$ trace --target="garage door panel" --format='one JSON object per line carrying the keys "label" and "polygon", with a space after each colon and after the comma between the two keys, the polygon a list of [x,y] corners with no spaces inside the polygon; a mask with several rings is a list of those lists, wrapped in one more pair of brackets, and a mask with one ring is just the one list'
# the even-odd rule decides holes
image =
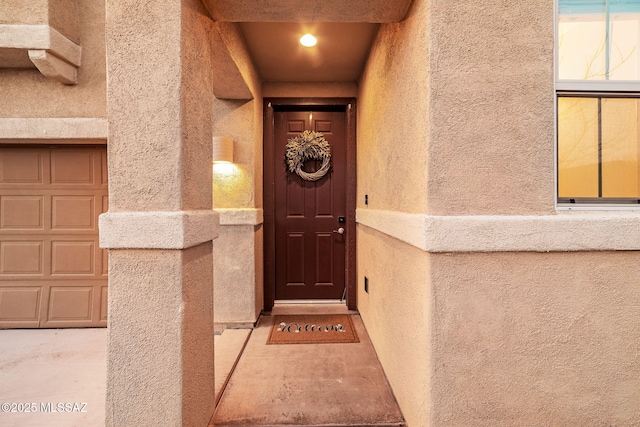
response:
{"label": "garage door panel", "polygon": [[100,160],[101,164],[100,168],[101,176],[101,183],[106,186],[108,183],[108,176],[107,159],[107,155],[106,150],[101,152]]}
{"label": "garage door panel", "polygon": [[52,224],[51,226],[52,230],[69,230],[73,229],[86,230],[96,230],[95,200],[95,196],[87,195],[79,195],[77,196],[67,195],[65,196],[53,196],[51,205],[52,209]]}
{"label": "garage door panel", "polygon": [[105,323],[106,325],[107,319],[108,297],[108,288],[107,286],[103,286],[101,287],[100,310],[100,315],[99,319],[100,321]]}
{"label": "garage door panel", "polygon": [[107,159],[105,147],[4,147],[0,147],[0,328],[75,327],[106,326],[107,312],[107,283],[108,261],[107,251],[98,247],[98,216],[108,210]]}
{"label": "garage door panel", "polygon": [[108,273],[108,251],[104,249],[100,249],[101,253],[102,267],[102,275],[106,277]]}
{"label": "garage door panel", "polygon": [[72,321],[76,322],[81,321],[88,322],[92,320],[93,306],[93,287],[86,287],[74,286],[70,287],[62,286],[54,286],[50,287],[49,304],[47,322],[58,321]]}
{"label": "garage door panel", "polygon": [[37,195],[30,196],[10,195],[5,196],[0,196],[0,229],[7,230],[18,230],[23,229],[40,230],[44,230],[44,197]]}
{"label": "garage door panel", "polygon": [[92,151],[72,149],[58,149],[51,152],[51,184],[95,184],[94,173],[94,156]]}
{"label": "garage door panel", "polygon": [[51,241],[51,275],[93,275],[95,271],[94,266],[95,266],[94,257],[96,246],[94,241]]}
{"label": "garage door panel", "polygon": [[10,287],[0,286],[0,328],[9,325],[13,327],[37,327],[39,322],[40,308],[42,287],[38,286],[29,286],[31,287],[21,286]]}
{"label": "garage door panel", "polygon": [[0,154],[0,183],[5,184],[44,184],[44,169],[43,152],[35,150],[5,149]]}
{"label": "garage door panel", "polygon": [[106,284],[88,281],[82,282],[71,282],[49,285],[44,291],[45,301],[48,301],[42,313],[40,327],[50,328],[69,327],[75,327],[106,326],[107,312],[101,312],[107,308],[106,295]]}
{"label": "garage door panel", "polygon": [[109,199],[107,195],[106,195],[102,197],[102,211],[101,213],[107,212],[109,208]]}
{"label": "garage door panel", "polygon": [[44,255],[43,257],[44,241],[0,241],[0,275],[43,275],[44,271],[43,263]]}

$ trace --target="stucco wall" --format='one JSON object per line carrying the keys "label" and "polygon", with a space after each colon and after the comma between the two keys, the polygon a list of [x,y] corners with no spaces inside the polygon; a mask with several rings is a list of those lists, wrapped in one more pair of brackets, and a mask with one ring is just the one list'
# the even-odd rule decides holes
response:
{"label": "stucco wall", "polygon": [[358,116],[358,206],[363,206],[364,197],[367,193],[371,208],[410,212],[425,212],[427,205],[426,187],[428,158],[427,141],[429,123],[428,84],[428,44],[427,29],[429,17],[426,1],[415,0],[405,21],[395,24],[382,24],[371,50],[367,64],[359,85]]}
{"label": "stucco wall", "polygon": [[[214,245],[214,312],[217,333],[228,326],[249,326],[257,320],[263,303],[262,234],[262,220],[261,209],[255,207],[261,205],[262,195],[261,176],[262,166],[256,168],[254,163],[262,161],[262,144],[256,145],[256,138],[262,136],[262,117],[257,121],[254,113],[256,109],[261,110],[261,102],[254,100],[246,101],[214,100],[214,134],[228,136],[234,138],[234,165],[213,165],[213,205],[221,214],[220,234]],[[225,220],[231,214],[232,220]],[[248,214],[250,219],[243,218]]]}
{"label": "stucco wall", "polygon": [[[136,425],[152,425],[157,419],[168,425],[206,425],[214,410],[213,340],[204,338],[213,334],[213,300],[210,286],[201,286],[212,282],[211,265],[211,242],[182,251],[152,250],[125,250],[111,251],[110,260],[109,316],[106,426]],[[175,286],[175,282],[181,282],[183,286]]]}
{"label": "stucco wall", "polygon": [[640,387],[640,290],[635,279],[640,272],[637,252],[600,252],[596,253],[548,253],[452,254],[432,255],[431,272],[434,292],[432,425],[445,426],[636,425],[640,424],[640,406],[638,402]]}
{"label": "stucco wall", "polygon": [[355,82],[305,82],[301,83],[291,82],[265,82],[263,85],[263,94],[265,98],[274,97],[303,97],[307,98],[312,97],[324,97],[351,98],[358,96],[357,85]]}
{"label": "stucco wall", "polygon": [[261,227],[246,225],[229,225],[220,227],[220,234],[214,243],[214,285],[215,319],[218,331],[228,325],[241,326],[249,326],[256,321],[262,305],[261,290],[256,288],[256,276],[262,277],[261,263],[256,265],[254,254],[262,255],[257,246],[258,240],[261,235]]}
{"label": "stucco wall", "polygon": [[[625,240],[638,216],[634,211],[621,216],[609,212],[555,213],[554,179],[553,1],[507,2],[455,2],[415,0],[406,22],[381,27],[360,85],[358,132],[358,306],[409,426],[639,425],[639,296],[636,284],[638,251],[633,242]],[[478,230],[479,223],[495,224],[495,234]],[[369,293],[362,292],[364,274],[369,276]],[[396,330],[398,324],[418,331]],[[412,355],[399,360],[394,352]],[[362,203],[368,193],[369,205]]]}
{"label": "stucco wall", "polygon": [[[213,315],[213,243],[219,217],[212,211],[211,182],[213,92],[211,39],[213,24],[200,0],[176,0],[148,3],[135,0],[106,0],[106,34],[108,57],[109,182],[110,198],[109,212],[101,216],[101,240],[109,250],[109,299],[106,419],[107,426],[152,425],[160,420],[167,425],[206,425],[214,410]],[[185,236],[173,243],[172,236]],[[157,239],[155,243],[147,241],[150,235]],[[129,241],[123,248],[118,242]],[[162,218],[169,220],[164,228]]]}
{"label": "stucco wall", "polygon": [[[213,209],[222,209],[220,235],[214,246],[214,317],[217,333],[228,326],[249,326],[257,320],[263,304],[262,233],[262,93],[261,83],[236,23],[216,23],[221,38],[253,98],[248,100],[214,99],[213,124],[213,135],[231,137],[234,141],[234,160],[232,165],[213,165]],[[248,212],[250,219],[244,218]]]}
{"label": "stucco wall", "polygon": [[497,214],[547,214],[553,212],[554,194],[553,130],[554,126],[553,50],[554,25],[553,16],[554,5],[553,0],[473,2],[453,2],[445,0],[431,1],[428,30],[431,55],[429,59],[430,110],[423,116],[430,124],[428,175],[429,213],[436,215]]}
{"label": "stucco wall", "polygon": [[[233,165],[214,166],[213,195],[214,208],[251,208],[256,207],[256,188],[261,189],[255,185],[262,182],[255,175],[261,173],[261,168],[257,170],[255,166],[257,161],[261,161],[262,120],[256,121],[256,108],[261,114],[262,106],[261,100],[222,100],[214,99],[213,130],[214,136],[225,136],[234,139],[234,160]],[[256,142],[260,137],[260,144]]]}
{"label": "stucco wall", "polygon": [[21,24],[32,25],[51,25],[66,36],[75,42],[78,42],[78,0],[32,0],[27,2],[19,0],[4,0],[0,12],[0,24],[4,24],[17,25]]}
{"label": "stucco wall", "polygon": [[[365,226],[358,226],[358,308],[394,393],[409,426],[426,426],[431,411],[430,400],[431,342],[431,291],[429,279],[429,257],[427,253]],[[368,277],[368,293],[364,289],[364,276]]]}
{"label": "stucco wall", "polygon": [[[61,31],[80,44],[82,51],[82,63],[78,70],[78,85],[64,85],[57,81],[43,76],[36,68],[24,69],[0,68],[0,117],[18,117],[27,118],[42,117],[46,118],[79,117],[106,117],[106,70],[105,47],[105,0],[78,0],[78,38],[71,34],[76,31]],[[42,11],[23,22],[10,22],[10,24],[26,23],[31,24],[47,23]],[[59,13],[52,10],[52,24],[71,20],[63,14]],[[19,5],[16,16],[24,16],[23,5]],[[59,9],[64,11],[68,9],[63,7]],[[9,3],[26,3],[9,1]],[[50,3],[58,4],[57,0]],[[28,7],[27,12],[32,10]]]}
{"label": "stucco wall", "polygon": [[[358,173],[357,207],[360,211],[369,209],[418,213],[425,213],[427,209],[428,115],[428,13],[427,1],[414,0],[406,19],[400,23],[381,25],[359,84],[357,153]],[[427,426],[429,417],[430,361],[430,310],[429,255],[425,252],[363,225],[359,225],[357,237],[358,268],[358,307],[401,409],[410,426]],[[365,274],[369,280],[369,293],[364,293],[363,284]],[[364,204],[364,196],[368,194],[368,205]]]}
{"label": "stucco wall", "polygon": [[25,24],[29,25],[48,24],[49,12],[48,8],[49,0],[35,0],[27,2],[19,0],[4,0],[2,10],[0,13],[0,24]]}

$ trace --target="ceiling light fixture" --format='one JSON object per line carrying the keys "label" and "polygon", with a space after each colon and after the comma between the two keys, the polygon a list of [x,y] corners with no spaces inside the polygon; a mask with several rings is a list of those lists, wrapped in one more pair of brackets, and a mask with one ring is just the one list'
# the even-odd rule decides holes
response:
{"label": "ceiling light fixture", "polygon": [[301,44],[306,47],[311,47],[316,45],[317,41],[316,37],[308,33],[307,33],[300,38],[300,44]]}

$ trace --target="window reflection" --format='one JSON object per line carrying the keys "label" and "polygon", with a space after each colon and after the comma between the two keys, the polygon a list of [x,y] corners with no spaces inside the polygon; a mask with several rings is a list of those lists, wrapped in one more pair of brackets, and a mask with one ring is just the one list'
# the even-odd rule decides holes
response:
{"label": "window reflection", "polygon": [[640,56],[638,52],[640,29],[640,0],[559,0],[558,31],[558,78],[564,80],[639,80]]}
{"label": "window reflection", "polygon": [[563,198],[640,198],[640,140],[639,127],[640,101],[636,98],[578,97],[563,97],[558,97],[558,197]]}

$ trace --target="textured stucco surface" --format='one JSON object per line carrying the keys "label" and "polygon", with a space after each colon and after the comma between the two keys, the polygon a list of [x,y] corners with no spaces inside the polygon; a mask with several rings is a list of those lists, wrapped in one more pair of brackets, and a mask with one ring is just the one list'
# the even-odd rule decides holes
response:
{"label": "textured stucco surface", "polygon": [[[58,29],[82,47],[82,63],[78,70],[78,84],[69,86],[44,76],[36,68],[22,69],[0,68],[0,116],[31,118],[35,117],[54,118],[79,117],[77,118],[106,117],[106,75],[105,42],[104,32],[105,28],[105,0],[79,0],[70,2],[71,6],[77,3],[77,31],[66,32]],[[44,6],[47,15],[30,2],[12,1],[7,4],[17,6],[16,15],[23,17],[22,22],[7,22],[7,24],[46,24],[48,19],[48,8]],[[56,22],[62,22],[70,19],[68,15],[69,7],[64,1],[52,0],[43,4],[51,3]],[[33,12],[33,16],[26,18],[27,14]],[[74,37],[72,32],[77,32],[78,36]]]}
{"label": "textured stucco surface", "polygon": [[352,0],[347,2],[340,0],[265,0],[258,2],[250,0],[203,0],[215,21],[248,22],[311,22],[315,21],[334,22],[395,22],[402,19],[409,5],[412,0],[396,0],[392,2],[385,0]]}
{"label": "textured stucco surface", "polygon": [[239,209],[216,209],[220,216],[220,236],[214,243],[214,317],[216,331],[221,331],[228,327],[249,327],[255,323],[263,307],[263,226],[263,214],[262,209],[251,209],[247,208]]}
{"label": "textured stucco surface", "polygon": [[180,5],[175,1],[159,3],[154,8],[135,7],[129,2],[122,3],[107,1],[107,45],[109,85],[109,118],[110,142],[108,150],[109,162],[110,211],[159,211],[178,210],[182,209],[181,172],[179,159],[181,155],[181,77]]}
{"label": "textured stucco surface", "polygon": [[262,111],[261,102],[254,100],[224,100],[214,99],[213,132],[215,136],[225,136],[234,139],[234,161],[232,165],[213,166],[213,203],[215,208],[251,208],[256,207],[256,189],[261,189],[261,167],[257,168],[257,163],[262,161],[262,118],[256,123],[256,109]]}
{"label": "textured stucco surface", "polygon": [[[214,53],[214,59],[231,58],[252,99],[214,99],[213,119],[213,135],[231,137],[234,141],[234,160],[232,165],[213,165],[213,209],[223,209],[219,238],[214,245],[214,317],[217,331],[231,325],[244,326],[253,324],[257,319],[263,304],[263,264],[261,215],[262,199],[262,141],[263,137],[262,94],[261,82],[236,23],[218,22],[216,26],[227,54]],[[259,217],[246,214],[253,209],[260,213]],[[214,82],[214,87],[226,82]]]}
{"label": "textured stucco surface", "polygon": [[420,111],[429,122],[428,185],[429,213],[438,215],[489,214],[545,214],[553,211],[554,195],[554,160],[553,15],[553,0],[473,2],[453,2],[446,0],[431,1],[428,31],[430,56],[428,61],[429,75],[429,111]]}
{"label": "textured stucco surface", "polygon": [[49,24],[58,30],[68,38],[77,43],[79,40],[79,27],[78,4],[80,0],[49,0],[48,4]]}
{"label": "textured stucco surface", "polygon": [[[237,24],[228,22],[215,22],[215,28],[228,52],[230,57],[233,61],[252,97],[259,100],[261,96],[261,82],[257,71],[254,66],[251,56],[247,49],[243,36]],[[214,78],[218,75],[214,73]]]}
{"label": "textured stucco surface", "polygon": [[[241,46],[245,44],[239,34],[235,24],[215,23],[211,41],[213,53],[213,61],[216,65],[212,68],[213,74],[213,92],[215,97],[221,99],[251,99],[253,97],[245,79],[233,55],[237,51],[244,52]],[[241,57],[237,62],[242,63]]]}
{"label": "textured stucco surface", "polygon": [[[186,235],[195,232],[185,211],[200,211],[203,219],[213,218],[211,195],[212,188],[211,151],[213,104],[210,37],[213,24],[200,0],[179,0],[145,3],[134,0],[107,0],[106,23],[109,89],[108,93],[110,213],[123,213],[122,226],[126,225],[128,213],[138,212],[153,217],[153,212],[174,212],[180,220],[167,223],[166,237],[182,233]],[[107,426],[152,425],[161,422],[167,425],[206,425],[212,414],[214,403],[213,329],[213,243],[206,242],[197,246],[174,250],[139,248],[109,250],[109,332],[107,402]]]}
{"label": "textured stucco surface", "polygon": [[0,12],[0,24],[25,24],[29,25],[48,24],[49,18],[49,12],[48,5],[51,0],[34,0],[26,2],[21,0],[4,0]]}
{"label": "textured stucco surface", "polygon": [[30,25],[50,25],[63,34],[68,38],[77,43],[79,39],[78,4],[80,0],[42,0],[28,1],[16,0],[4,0],[0,9],[0,24],[4,24],[17,25],[21,24]]}
{"label": "textured stucco surface", "polygon": [[[430,403],[431,347],[431,290],[429,280],[429,254],[367,227],[358,226],[358,308],[400,407],[409,426],[429,426]],[[364,290],[364,276],[368,278],[368,294]]]}
{"label": "textured stucco surface", "polygon": [[427,252],[553,252],[576,251],[640,250],[640,214],[634,211],[582,212],[560,212],[556,215],[494,215],[440,216],[417,214],[371,209],[356,209],[356,221]]}
{"label": "textured stucco surface", "polygon": [[211,189],[212,175],[211,163],[212,159],[212,127],[207,118],[212,116],[213,107],[211,98],[213,93],[212,78],[212,48],[210,42],[213,31],[211,21],[201,1],[195,0],[182,1],[182,18],[180,55],[181,65],[181,92],[180,96],[181,134],[182,143],[180,157],[182,210],[210,209],[212,206],[211,193],[206,190]]}
{"label": "textured stucco surface", "polygon": [[[211,207],[211,196],[202,190],[211,186],[211,126],[207,118],[212,117],[211,58],[209,39],[212,24],[203,11],[191,6],[185,7],[185,11],[192,11],[194,16],[185,17],[185,29],[180,28],[181,6],[173,2],[162,2],[151,7],[127,3],[108,5],[107,11],[110,25],[107,32],[107,43],[109,60],[109,136],[117,135],[118,140],[110,139],[109,152],[110,211],[158,210],[156,211],[205,209]],[[128,31],[136,26],[140,31]]]}
{"label": "textured stucco surface", "polygon": [[7,140],[5,141],[18,140],[21,142],[31,142],[36,143],[44,141],[59,140],[65,143],[105,144],[108,134],[108,126],[106,118],[0,118],[0,140]]}
{"label": "textured stucco surface", "polygon": [[220,220],[219,218],[220,225],[259,225],[263,223],[264,213],[262,209],[254,209],[250,208],[236,209],[215,208],[215,211],[219,214]]}
{"label": "textured stucco surface", "polygon": [[256,323],[262,307],[262,251],[259,243],[262,239],[262,227],[249,225],[230,225],[220,227],[220,234],[214,243],[214,295],[215,307],[214,316],[216,324],[230,325],[235,324],[243,325]]}
{"label": "textured stucco surface", "polygon": [[[359,210],[373,209],[421,215],[427,211],[427,181],[429,114],[429,90],[428,31],[429,11],[427,1],[414,0],[405,20],[396,24],[382,24],[374,41],[367,64],[358,85],[357,204]],[[430,294],[428,272],[428,254],[372,229],[359,225],[357,237],[357,269],[358,307],[396,397],[409,426],[429,426],[430,360]],[[365,274],[369,279],[369,294],[363,292],[363,283]],[[368,206],[363,203],[368,194]]]}
{"label": "textured stucco surface", "polygon": [[185,249],[215,239],[218,235],[219,216],[217,212],[209,210],[199,210],[201,211],[160,212],[107,212],[99,216],[100,240],[100,247],[112,249],[147,248],[160,249]]}
{"label": "textured stucco surface", "polygon": [[638,402],[640,379],[640,293],[635,278],[639,275],[638,252],[601,252],[597,253],[537,254],[529,253],[475,254],[444,254],[431,256],[431,275],[434,291],[432,425],[447,426],[634,425],[640,424],[640,406]]}
{"label": "textured stucco surface", "polygon": [[366,67],[359,84],[358,115],[358,187],[357,196],[358,206],[364,206],[364,195],[369,195],[369,207],[373,208],[409,212],[425,212],[427,204],[426,190],[428,154],[427,147],[429,105],[428,78],[429,73],[427,25],[429,20],[427,2],[415,0],[406,19],[399,24],[382,24],[372,47]]}
{"label": "textured stucco surface", "polygon": [[265,82],[262,88],[264,98],[277,97],[287,97],[291,98],[298,97],[309,97],[316,98],[325,97],[348,98],[358,97],[358,88],[356,83],[350,82],[308,82],[304,83],[290,82]]}
{"label": "textured stucco surface", "polygon": [[184,251],[166,250],[110,250],[109,267],[109,335],[107,359],[107,426],[150,425],[160,422],[164,425],[206,425],[213,412],[214,397],[213,364],[213,333],[212,254],[211,242]]}
{"label": "textured stucco surface", "polygon": [[[640,293],[636,287],[637,265],[636,213],[554,212],[553,3],[549,0],[528,2],[452,2],[415,0],[406,22],[381,27],[359,86],[358,155],[358,306],[409,426],[640,425],[639,392]],[[365,274],[369,279],[369,293],[362,291]],[[394,350],[412,357],[396,360]],[[369,205],[362,203],[368,193]]]}

